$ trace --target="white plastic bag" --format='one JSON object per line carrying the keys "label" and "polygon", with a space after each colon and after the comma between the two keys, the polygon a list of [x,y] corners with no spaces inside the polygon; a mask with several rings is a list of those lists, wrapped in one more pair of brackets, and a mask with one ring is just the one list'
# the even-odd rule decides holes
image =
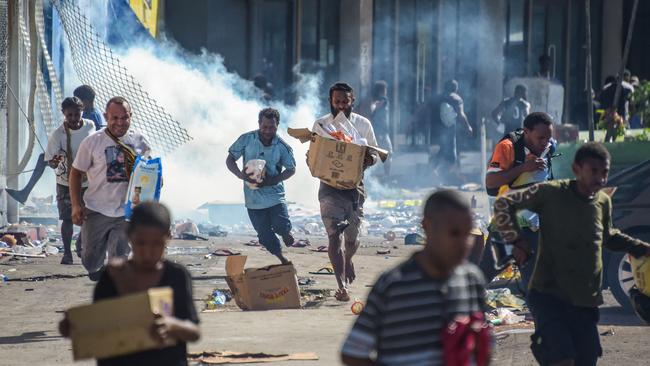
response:
{"label": "white plastic bag", "polygon": [[251,182],[246,181],[246,185],[252,190],[259,189],[258,184],[263,181],[264,177],[266,161],[261,159],[253,159],[246,162],[244,169],[244,174],[251,175],[251,179],[256,180],[257,184],[249,183]]}
{"label": "white plastic bag", "polygon": [[498,308],[497,311],[497,315],[504,325],[511,325],[520,323],[524,321],[525,317],[514,314],[513,312],[508,309],[504,308]]}
{"label": "white plastic bag", "polygon": [[352,139],[352,143],[363,146],[367,146],[368,144],[366,139],[362,137],[358,131],[345,115],[343,112],[339,112],[336,116],[331,123],[321,124],[318,127],[314,132],[323,137],[333,138],[330,133],[338,131],[343,133],[348,136]]}

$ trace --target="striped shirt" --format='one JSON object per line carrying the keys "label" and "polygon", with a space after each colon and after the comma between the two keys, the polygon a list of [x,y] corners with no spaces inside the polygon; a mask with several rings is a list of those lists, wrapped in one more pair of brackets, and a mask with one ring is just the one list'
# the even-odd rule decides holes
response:
{"label": "striped shirt", "polygon": [[368,297],[366,305],[349,334],[342,348],[342,353],[347,356],[362,359],[374,359],[377,365],[444,365],[443,356],[442,333],[448,321],[459,315],[468,315],[477,311],[484,311],[484,281],[479,269],[474,265],[467,263],[460,265],[447,280],[437,280],[432,278],[422,270],[413,256],[409,260],[382,275],[374,285]]}

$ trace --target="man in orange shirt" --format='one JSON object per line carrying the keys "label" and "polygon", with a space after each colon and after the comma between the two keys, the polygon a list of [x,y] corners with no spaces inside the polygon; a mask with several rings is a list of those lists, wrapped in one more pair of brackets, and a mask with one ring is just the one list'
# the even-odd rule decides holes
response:
{"label": "man in orange shirt", "polygon": [[[541,182],[552,179],[551,158],[555,150],[555,143],[552,138],[553,128],[552,118],[545,112],[535,112],[528,115],[523,122],[524,128],[513,131],[504,137],[496,146],[488,167],[485,184],[489,195],[496,196],[503,194],[511,189],[519,189]],[[520,211],[518,221],[529,241],[534,252],[536,248],[537,236],[536,232],[539,227],[539,221],[537,216],[531,212]],[[532,266],[528,266],[522,269],[522,285],[526,288],[532,272]],[[500,240],[493,233],[491,242]]]}

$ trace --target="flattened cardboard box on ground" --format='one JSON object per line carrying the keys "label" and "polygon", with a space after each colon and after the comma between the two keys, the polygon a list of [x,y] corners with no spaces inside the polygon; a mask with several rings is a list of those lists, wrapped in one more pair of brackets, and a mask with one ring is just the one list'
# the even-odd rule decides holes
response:
{"label": "flattened cardboard box on ground", "polygon": [[[90,305],[81,306],[69,309],[67,313],[71,328],[71,334],[74,360],[114,357],[156,348],[160,345],[150,336],[155,314],[168,315],[173,315],[173,290],[169,287],[152,288],[145,292],[137,293],[119,297],[114,299],[102,300]],[[165,346],[170,346],[175,343],[170,343]]]}
{"label": "flattened cardboard box on ground", "polygon": [[303,143],[310,141],[310,145],[307,160],[307,164],[313,177],[319,178],[323,182],[337,189],[355,189],[363,177],[363,164],[366,151],[370,149],[378,153],[382,161],[386,160],[388,156],[388,152],[379,148],[359,145],[352,143],[348,143],[323,137],[305,128],[299,129],[288,128],[288,135],[298,139]]}
{"label": "flattened cardboard box on ground", "polygon": [[300,292],[295,269],[292,264],[271,266],[259,268],[245,268],[247,256],[239,255],[227,257],[226,264],[227,283],[238,306],[243,310],[299,309],[301,307],[300,300]]}

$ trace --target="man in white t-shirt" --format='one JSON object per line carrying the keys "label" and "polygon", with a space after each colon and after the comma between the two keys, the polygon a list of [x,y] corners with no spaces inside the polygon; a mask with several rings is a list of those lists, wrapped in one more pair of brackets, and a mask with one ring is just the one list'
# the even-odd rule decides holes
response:
{"label": "man in white t-shirt", "polygon": [[[44,160],[48,162],[49,166],[55,170],[57,186],[56,190],[57,206],[61,222],[61,234],[64,247],[64,255],[60,264],[73,264],[73,258],[71,248],[71,242],[73,233],[72,210],[72,203],[70,197],[68,178],[69,168],[74,160],[80,144],[85,138],[95,132],[95,127],[92,121],[81,118],[83,107],[81,100],[75,97],[68,97],[63,100],[61,107],[65,118],[63,124],[52,133],[49,139],[47,148],[44,155]],[[77,255],[80,255],[81,240],[76,240]],[[88,183],[82,182],[82,195]]]}
{"label": "man in white t-shirt", "polygon": [[[328,249],[328,254],[334,270],[337,282],[339,288],[335,296],[338,301],[349,301],[348,285],[352,283],[356,276],[352,259],[359,246],[358,236],[363,212],[363,205],[365,198],[365,189],[362,181],[356,189],[345,190],[337,189],[321,182],[318,194],[322,220],[328,235],[329,244]],[[329,97],[331,113],[318,119],[311,130],[325,137],[329,131],[343,132],[362,144],[377,147],[377,142],[372,125],[367,118],[352,112],[355,98],[352,87],[345,83],[340,82],[335,84],[330,88]],[[364,169],[377,163],[380,158],[377,154],[368,150],[364,162]]]}
{"label": "man in white t-shirt", "polygon": [[[133,161],[136,155],[148,155],[150,151],[149,144],[142,135],[129,129],[132,115],[131,106],[124,97],[113,97],[107,104],[104,116],[107,123],[107,127],[91,135],[80,144],[70,175],[70,189],[72,201],[72,217],[74,224],[82,225],[82,262],[89,274],[91,280],[98,280],[106,258],[107,250],[109,258],[119,256],[127,256],[130,251],[126,234],[125,201]],[[88,180],[88,187],[82,200],[81,192],[82,176],[85,172]]]}

